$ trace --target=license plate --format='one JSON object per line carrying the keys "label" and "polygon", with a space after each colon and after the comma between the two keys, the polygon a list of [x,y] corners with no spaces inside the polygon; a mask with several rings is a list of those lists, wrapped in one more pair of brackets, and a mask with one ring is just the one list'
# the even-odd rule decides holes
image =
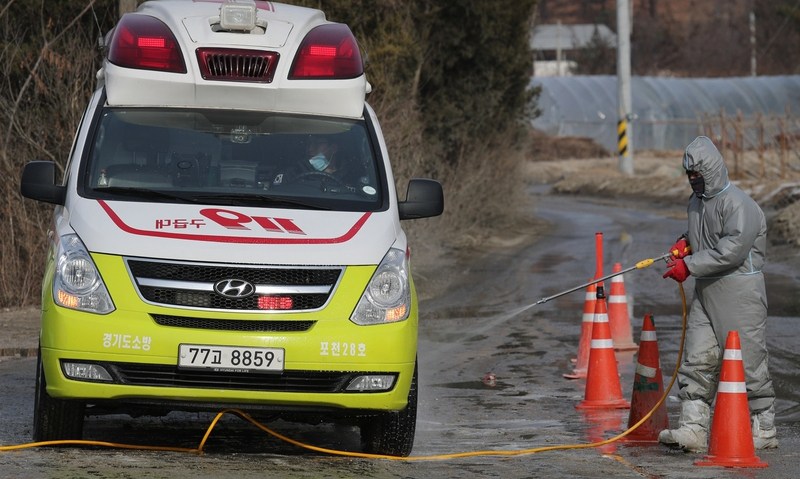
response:
{"label": "license plate", "polygon": [[181,344],[179,347],[178,368],[210,369],[216,371],[244,372],[257,371],[280,372],[284,367],[284,350],[280,348],[260,348],[246,347]]}

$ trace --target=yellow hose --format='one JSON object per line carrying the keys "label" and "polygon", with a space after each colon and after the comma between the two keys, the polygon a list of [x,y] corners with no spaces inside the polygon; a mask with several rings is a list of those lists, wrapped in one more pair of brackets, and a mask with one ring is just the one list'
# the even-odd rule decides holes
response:
{"label": "yellow hose", "polygon": [[[331,455],[360,458],[393,460],[398,461],[431,461],[483,456],[518,456],[534,454],[549,451],[594,448],[618,441],[629,434],[649,419],[665,400],[676,379],[683,352],[687,322],[687,307],[685,293],[682,283],[678,283],[682,302],[682,332],[676,365],[669,383],[661,397],[649,412],[642,417],[637,423],[621,433],[606,440],[589,443],[547,446],[516,450],[483,450],[442,454],[403,457],[336,450],[306,444],[287,437],[263,425],[241,410],[235,409],[226,409],[218,412],[210,424],[198,446],[193,448],[133,445],[107,442],[84,440],[66,440],[35,442],[11,446],[0,446],[0,452],[45,446],[66,445],[85,445],[124,449],[179,452],[202,454],[205,444],[219,421],[226,414],[233,414],[247,421],[268,434],[282,441],[307,450]],[[650,261],[645,267],[649,266],[653,259],[640,262]]]}

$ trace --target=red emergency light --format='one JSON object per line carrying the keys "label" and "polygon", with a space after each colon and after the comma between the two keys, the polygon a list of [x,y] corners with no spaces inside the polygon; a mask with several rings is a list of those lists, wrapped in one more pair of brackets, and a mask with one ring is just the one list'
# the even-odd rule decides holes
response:
{"label": "red emergency light", "polygon": [[115,28],[109,45],[108,59],[111,63],[123,67],[137,69],[153,70],[176,73],[186,73],[187,71],[182,52],[176,39],[169,27],[157,18],[140,14],[125,14]]}
{"label": "red emergency light", "polygon": [[361,55],[355,38],[347,25],[343,24],[324,24],[316,27],[309,32],[303,40],[293,62],[289,76],[289,80],[308,79],[346,79],[357,78],[363,74],[363,64]]}

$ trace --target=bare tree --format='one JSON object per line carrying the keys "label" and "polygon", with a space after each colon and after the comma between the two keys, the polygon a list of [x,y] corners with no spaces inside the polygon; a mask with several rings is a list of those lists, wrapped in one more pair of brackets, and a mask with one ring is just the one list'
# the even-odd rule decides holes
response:
{"label": "bare tree", "polygon": [[[40,18],[9,18],[13,0],[0,9],[3,42],[0,50],[0,130],[4,136],[0,146],[0,238],[0,255],[3,259],[3,267],[0,271],[0,307],[29,304],[37,300],[48,246],[46,230],[50,225],[51,208],[22,198],[19,192],[19,176],[25,162],[36,158],[52,160],[63,167],[87,98],[93,88],[96,69],[97,51],[91,31],[76,27],[78,21],[92,9],[97,0],[91,0],[72,18],[54,32],[42,2],[39,12]],[[38,36],[31,36],[30,27],[39,27]],[[27,12],[37,12],[27,4]],[[41,41],[35,46],[30,38]]]}

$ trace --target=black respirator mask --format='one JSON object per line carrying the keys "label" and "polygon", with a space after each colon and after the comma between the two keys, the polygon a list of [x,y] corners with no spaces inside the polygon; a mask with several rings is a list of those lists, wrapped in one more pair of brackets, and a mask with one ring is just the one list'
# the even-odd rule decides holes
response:
{"label": "black respirator mask", "polygon": [[689,180],[692,189],[694,193],[697,197],[702,197],[704,193],[705,188],[705,184],[703,176],[697,176],[695,177],[690,177]]}

